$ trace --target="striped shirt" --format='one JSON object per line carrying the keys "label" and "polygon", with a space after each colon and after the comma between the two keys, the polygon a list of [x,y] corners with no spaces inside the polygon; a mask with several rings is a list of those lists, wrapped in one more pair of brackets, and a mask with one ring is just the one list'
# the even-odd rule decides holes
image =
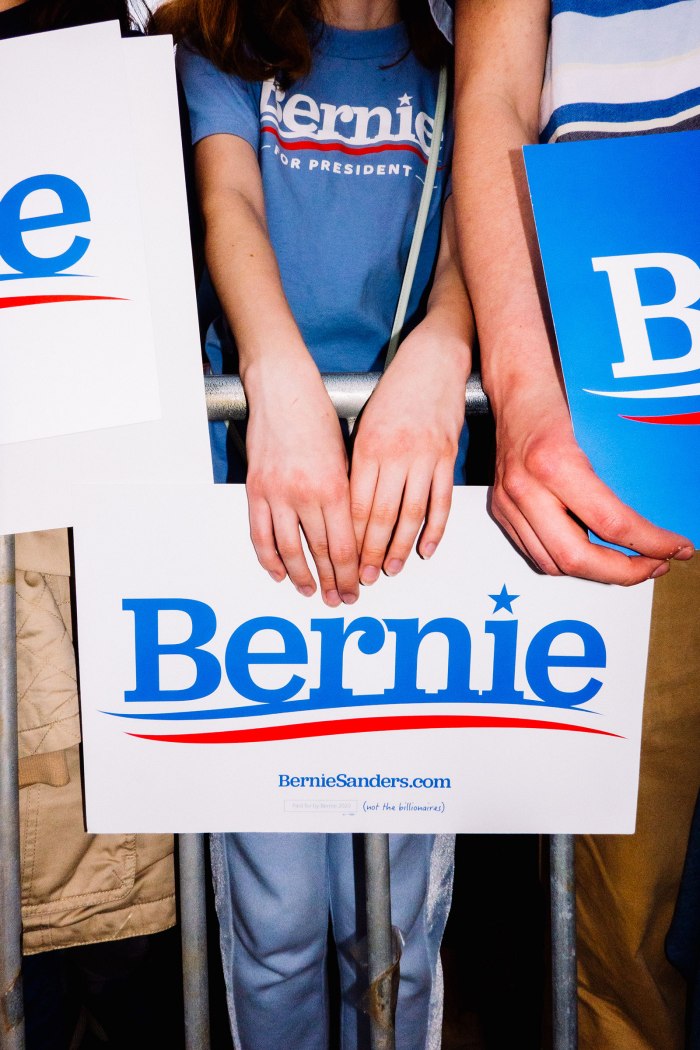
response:
{"label": "striped shirt", "polygon": [[540,111],[540,141],[548,142],[642,134],[700,128],[700,0],[553,0],[551,32]]}

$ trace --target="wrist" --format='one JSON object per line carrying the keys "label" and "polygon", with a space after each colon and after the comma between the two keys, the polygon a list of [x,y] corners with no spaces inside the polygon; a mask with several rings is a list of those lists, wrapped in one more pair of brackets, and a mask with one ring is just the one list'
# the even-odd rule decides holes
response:
{"label": "wrist", "polygon": [[439,317],[427,315],[399,347],[396,356],[402,356],[405,362],[408,358],[414,358],[423,371],[429,361],[434,368],[451,368],[467,379],[471,366],[471,333],[466,325],[461,327],[443,316]]}
{"label": "wrist", "polygon": [[307,373],[318,375],[318,371],[303,341],[296,339],[279,343],[272,337],[259,345],[244,344],[238,347],[239,361],[239,374],[246,390],[256,391],[281,377],[287,382],[302,378]]}
{"label": "wrist", "polygon": [[512,342],[505,338],[497,343],[481,342],[481,375],[483,388],[489,399],[493,411],[496,416],[502,411],[516,411],[519,405],[531,410],[539,405],[542,409],[557,404],[567,411],[563,384],[548,342],[533,344],[527,340],[524,331],[518,330]]}
{"label": "wrist", "polygon": [[530,371],[514,370],[506,376],[500,375],[492,386],[487,377],[482,377],[482,383],[498,427],[509,430],[523,427],[528,430],[540,430],[543,426],[553,432],[563,426],[570,431],[571,425],[567,400],[556,373],[552,372],[547,376],[534,376]]}

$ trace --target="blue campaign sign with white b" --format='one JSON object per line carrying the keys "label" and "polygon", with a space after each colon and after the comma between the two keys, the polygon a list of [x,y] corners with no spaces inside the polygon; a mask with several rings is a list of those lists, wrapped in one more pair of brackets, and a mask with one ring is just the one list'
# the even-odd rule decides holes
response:
{"label": "blue campaign sign with white b", "polygon": [[524,155],[547,286],[576,437],[596,471],[626,503],[657,524],[686,535],[700,547],[700,489],[697,464],[700,457],[700,205],[698,201],[698,173],[700,169],[700,132],[680,133],[525,147]]}
{"label": "blue campaign sign with white b", "polygon": [[92,831],[454,831],[629,832],[634,828],[642,709],[652,584],[630,590],[535,573],[515,551],[486,512],[487,490],[458,488],[445,540],[429,563],[414,557],[399,576],[362,589],[358,604],[329,610],[319,599],[303,599],[288,581],[277,586],[258,565],[249,537],[243,486],[122,488],[85,487],[75,533],[82,714],[88,826]]}

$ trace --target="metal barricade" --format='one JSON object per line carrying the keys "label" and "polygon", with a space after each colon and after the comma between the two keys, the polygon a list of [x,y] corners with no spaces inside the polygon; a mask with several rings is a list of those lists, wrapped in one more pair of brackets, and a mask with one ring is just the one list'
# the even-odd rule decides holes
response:
{"label": "metal barricade", "polygon": [[551,900],[553,1043],[554,1050],[577,1050],[578,1040],[576,937],[576,916],[574,836],[568,835],[550,836],[550,894]]}
{"label": "metal barricade", "polygon": [[[14,575],[14,537],[0,537],[0,1050],[23,1050],[25,1044],[21,973],[21,930],[17,751],[17,708]],[[210,1050],[208,992],[206,907],[204,877],[205,835],[180,835],[179,840],[179,896],[182,949],[186,1050]],[[553,1030],[553,1050],[577,1050],[577,1021],[575,882],[573,836],[560,836],[550,838]],[[378,993],[377,1010],[370,1009],[372,1050],[393,1050],[394,1040],[390,981],[382,981],[383,975],[392,968],[392,939],[387,835],[365,835],[365,857],[368,894],[368,946],[370,979]],[[377,374],[349,374],[324,375],[324,382],[339,417],[352,421],[359,415],[381,375]],[[245,419],[247,407],[241,382],[236,376],[208,376],[205,380],[208,417],[212,421]],[[466,414],[487,414],[488,402],[477,375],[471,377],[465,391]]]}
{"label": "metal barricade", "polygon": [[13,536],[0,537],[0,1045],[3,1050],[24,1050],[24,1022],[21,980],[21,904],[18,779],[16,651],[15,638],[15,565]]}

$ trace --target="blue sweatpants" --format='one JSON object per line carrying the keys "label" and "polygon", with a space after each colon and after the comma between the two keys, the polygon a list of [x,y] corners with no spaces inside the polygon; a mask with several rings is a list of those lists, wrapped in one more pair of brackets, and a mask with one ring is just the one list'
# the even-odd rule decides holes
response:
{"label": "blue sweatpants", "polygon": [[[369,1029],[361,998],[367,985],[364,945],[365,929],[362,837],[357,835],[239,833],[212,836],[212,863],[231,1024],[236,1050],[328,1050],[328,1015],[326,961],[329,911],[338,953],[341,990],[341,1050],[365,1050],[369,1045]],[[453,872],[454,835],[391,835],[390,840],[392,921],[403,937],[396,1025],[396,1050],[439,1050],[442,1013],[442,978],[439,960],[439,948],[450,904]]]}

